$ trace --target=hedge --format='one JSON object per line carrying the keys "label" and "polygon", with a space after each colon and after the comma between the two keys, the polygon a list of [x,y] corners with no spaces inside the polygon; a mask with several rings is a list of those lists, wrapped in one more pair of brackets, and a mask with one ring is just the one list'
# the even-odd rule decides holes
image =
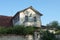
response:
{"label": "hedge", "polygon": [[0,34],[5,34],[3,35],[8,34],[13,34],[22,35],[33,34],[33,33],[36,28],[35,28],[31,26],[26,26],[28,27],[22,26],[16,26],[8,28],[0,27]]}

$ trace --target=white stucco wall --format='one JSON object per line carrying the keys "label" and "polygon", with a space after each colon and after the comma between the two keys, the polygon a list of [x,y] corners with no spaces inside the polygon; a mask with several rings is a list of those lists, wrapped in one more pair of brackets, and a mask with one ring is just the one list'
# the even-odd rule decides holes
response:
{"label": "white stucco wall", "polygon": [[41,16],[37,14],[36,13],[37,20],[36,24],[38,25],[35,26],[40,27],[41,27]]}
{"label": "white stucco wall", "polygon": [[23,23],[25,20],[25,15],[22,11],[20,14],[19,12],[20,18],[20,25],[23,25]]}
{"label": "white stucco wall", "polygon": [[[19,15],[19,19],[21,19],[17,22],[13,24],[15,25],[21,25],[30,26],[30,25],[34,26],[41,27],[41,19],[40,15],[39,15],[33,11],[33,10],[29,8],[30,9],[25,10],[24,12],[20,12]],[[25,19],[26,14],[27,16],[26,11],[30,12],[28,14],[29,17],[31,13],[32,15],[32,17],[33,19],[32,18],[33,21],[32,22],[28,22],[30,21],[24,23]],[[34,20],[33,20],[34,18],[36,15],[37,21],[35,23]],[[27,19],[29,20],[29,18]],[[13,20],[13,22],[14,22],[14,21]]]}
{"label": "white stucco wall", "polygon": [[23,35],[19,36],[21,35],[8,35],[4,36],[0,36],[0,40],[33,40],[33,36],[31,35],[21,36]]}
{"label": "white stucco wall", "polygon": [[[13,26],[20,25],[20,21],[19,19],[16,23],[14,20],[14,19],[11,21],[13,22]],[[14,17],[15,18],[18,16],[20,15],[18,15]],[[20,17],[19,16],[19,18],[20,18]]]}
{"label": "white stucco wall", "polygon": [[20,25],[20,21],[19,21],[13,24],[15,25],[13,26]]}
{"label": "white stucco wall", "polygon": [[[37,22],[32,21],[34,22],[27,22],[25,23],[26,27],[28,25],[34,25],[38,27],[41,27],[41,20],[40,15],[39,15],[32,10],[30,9],[25,10],[30,12],[29,13],[28,15],[29,17],[31,13],[33,18],[34,17],[36,16],[37,18]],[[25,11],[24,12],[25,14]],[[26,26],[26,24],[27,24],[27,25]]]}
{"label": "white stucco wall", "polygon": [[9,36],[0,36],[0,40],[28,40],[22,36],[18,36],[10,35],[12,36],[7,35]]}
{"label": "white stucco wall", "polygon": [[27,40],[34,40],[33,37],[33,35],[26,35]]}
{"label": "white stucco wall", "polygon": [[38,32],[34,32],[34,40],[40,40],[40,33]]}

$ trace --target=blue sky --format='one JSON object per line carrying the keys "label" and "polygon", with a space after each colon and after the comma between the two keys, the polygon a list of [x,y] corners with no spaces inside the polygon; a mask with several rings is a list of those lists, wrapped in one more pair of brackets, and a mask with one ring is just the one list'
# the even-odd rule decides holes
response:
{"label": "blue sky", "polygon": [[56,21],[55,20],[59,22],[60,22],[60,0],[0,0],[0,15],[13,16],[17,13],[16,12],[24,9],[30,6],[32,6],[41,13],[44,15],[41,17],[42,24],[45,25],[52,21]]}

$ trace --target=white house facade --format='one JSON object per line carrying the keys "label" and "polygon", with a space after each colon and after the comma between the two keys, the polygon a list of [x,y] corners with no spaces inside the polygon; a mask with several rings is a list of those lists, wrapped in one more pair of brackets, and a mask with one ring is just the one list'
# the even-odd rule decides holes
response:
{"label": "white house facade", "polygon": [[17,25],[21,25],[30,26],[41,27],[41,18],[42,14],[40,13],[31,6],[23,10],[16,13],[12,20],[13,22],[13,26]]}
{"label": "white house facade", "polygon": [[[23,40],[39,40],[40,38],[40,33],[38,32],[41,32],[37,29],[41,29],[38,27],[41,27],[41,18],[42,14],[36,10],[31,6],[21,11],[19,11],[12,17],[4,16],[0,16],[0,25],[4,24],[2,25],[4,26],[11,27],[13,24],[13,26],[20,25],[24,25],[24,28],[26,26],[30,26],[37,27],[36,31],[35,29],[34,31],[34,35],[31,35],[29,34],[25,36],[21,35],[16,37],[15,35],[11,36],[3,36],[2,39],[0,38],[2,40],[6,39],[6,40],[10,39],[8,40],[12,39],[10,40],[18,40],[16,39]],[[3,19],[4,19],[4,20],[3,21]],[[8,39],[8,37],[9,37],[9,38]]]}

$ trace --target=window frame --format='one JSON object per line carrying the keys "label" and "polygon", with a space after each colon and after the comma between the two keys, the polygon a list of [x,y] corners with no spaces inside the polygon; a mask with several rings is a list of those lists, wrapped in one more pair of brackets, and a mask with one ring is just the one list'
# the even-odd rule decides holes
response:
{"label": "window frame", "polygon": [[34,18],[34,22],[38,21],[37,20],[36,15]]}

